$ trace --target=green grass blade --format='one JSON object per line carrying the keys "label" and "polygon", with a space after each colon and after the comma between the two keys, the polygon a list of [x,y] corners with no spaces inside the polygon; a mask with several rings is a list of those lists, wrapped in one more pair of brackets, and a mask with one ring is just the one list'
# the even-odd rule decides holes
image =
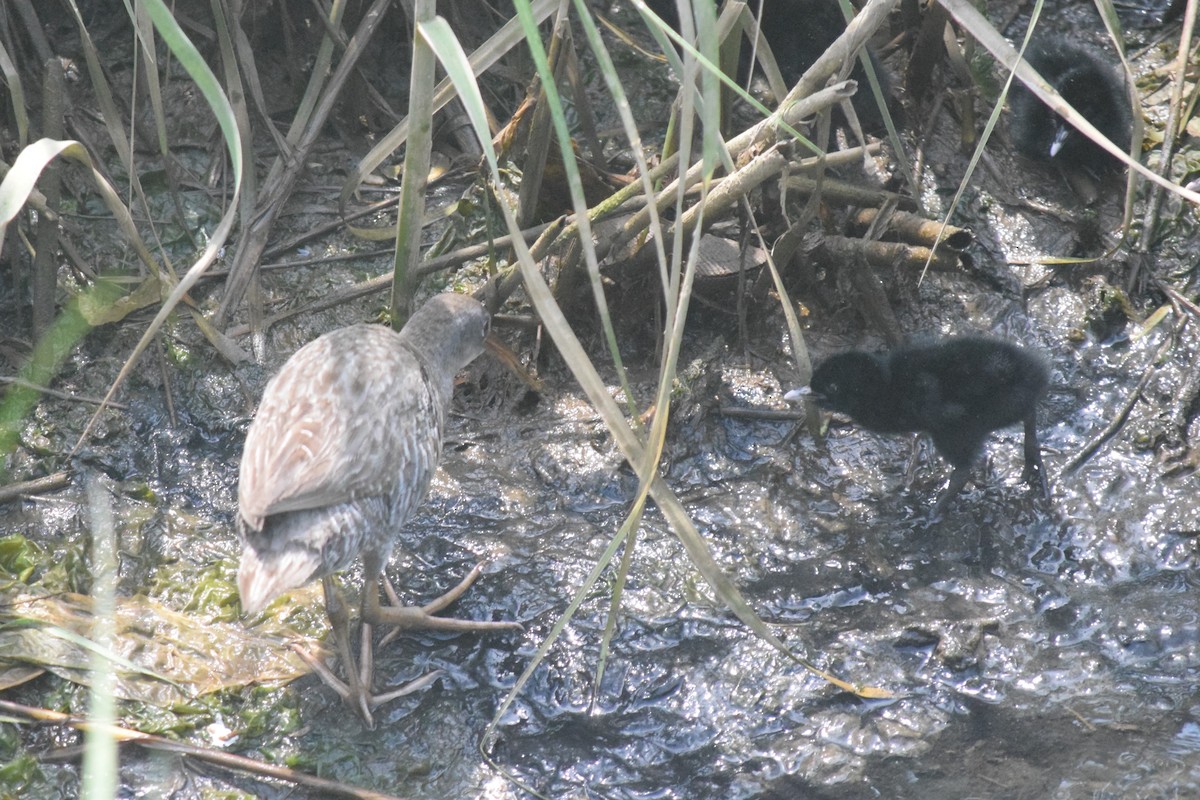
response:
{"label": "green grass blade", "polygon": [[[235,114],[218,81],[200,54],[161,0],[144,0],[156,30],[172,53],[194,82],[217,120],[226,146],[235,180],[230,206],[210,236],[204,250],[171,292],[126,361],[105,398],[105,405],[109,402],[178,303],[211,265],[228,240],[234,224],[242,187],[244,156]],[[103,404],[92,417],[77,441],[72,453],[82,445],[104,410]],[[197,322],[203,322],[203,318],[196,314]]]}
{"label": "green grass blade", "polygon": [[[523,240],[515,235],[513,243],[528,295],[561,354],[590,400],[609,428],[619,448],[631,464],[638,465],[644,460],[643,446],[624,418],[558,306]],[[655,476],[650,485],[650,493],[684,546],[692,562],[714,591],[748,627],[783,654],[841,688],[866,696],[888,696],[887,691],[849,684],[817,669],[790,651],[750,607],[738,589],[721,570],[678,499],[662,479]],[[488,134],[487,120],[480,94],[464,53],[445,20],[438,19],[425,26],[424,33],[450,78],[456,83],[466,111],[479,137],[494,181],[500,183],[499,164]],[[511,207],[502,204],[500,209],[510,230],[518,231]]]}

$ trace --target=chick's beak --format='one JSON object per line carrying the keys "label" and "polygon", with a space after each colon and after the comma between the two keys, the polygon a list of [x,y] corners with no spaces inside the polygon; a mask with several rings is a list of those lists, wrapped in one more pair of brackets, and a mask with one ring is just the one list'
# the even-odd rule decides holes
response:
{"label": "chick's beak", "polygon": [[1061,123],[1057,128],[1049,150],[1049,154],[1051,158],[1057,155],[1065,143],[1068,137],[1072,133],[1073,128],[1065,123]]}
{"label": "chick's beak", "polygon": [[806,398],[815,398],[815,394],[811,388],[807,386],[803,386],[789,391],[784,395],[784,400],[791,402],[796,402]]}

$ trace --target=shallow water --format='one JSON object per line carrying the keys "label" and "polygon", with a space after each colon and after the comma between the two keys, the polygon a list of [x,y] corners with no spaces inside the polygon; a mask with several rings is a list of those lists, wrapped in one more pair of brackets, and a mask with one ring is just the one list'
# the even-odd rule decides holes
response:
{"label": "shallow water", "polygon": [[[623,626],[614,645],[617,678],[600,694],[599,711],[586,713],[578,676],[590,667],[586,652],[553,660],[543,684],[524,699],[529,715],[510,729],[496,756],[553,797],[586,787],[602,796],[792,796],[797,792],[852,798],[869,791],[890,797],[1133,796],[1182,796],[1200,790],[1200,755],[1195,748],[1197,666],[1200,661],[1195,595],[1195,541],[1177,530],[1195,515],[1193,480],[1161,481],[1152,456],[1103,452],[1072,476],[1057,479],[1052,506],[1044,509],[1014,477],[1019,473],[1018,435],[998,437],[987,484],[964,495],[942,522],[929,524],[931,504],[945,469],[928,455],[918,463],[918,489],[902,489],[908,441],[837,427],[822,447],[801,432],[795,445],[772,452],[787,430],[778,423],[748,423],[707,416],[693,432],[704,451],[671,452],[673,484],[699,496],[688,508],[718,556],[765,618],[783,623],[787,642],[841,676],[896,691],[892,702],[867,703],[834,691],[782,659],[697,597],[672,618],[669,594],[705,591],[688,574],[669,535],[653,529],[640,545]],[[1098,388],[1079,415],[1055,403],[1044,438],[1049,452],[1073,453],[1102,425],[1119,393]],[[1082,377],[1074,353],[1055,359],[1060,376]],[[1106,368],[1109,354],[1088,351],[1084,363]],[[1153,337],[1128,355],[1154,351]]]}
{"label": "shallow water", "polygon": [[[1197,606],[1196,478],[1185,470],[1170,478],[1160,457],[1138,443],[1164,419],[1172,393],[1193,366],[1197,339],[1189,330],[1168,350],[1124,427],[1071,474],[1062,467],[1108,424],[1172,332],[1166,323],[1139,339],[1049,347],[1073,319],[1062,304],[1044,303],[1038,319],[996,301],[990,324],[1047,347],[1054,379],[1042,415],[1042,437],[1054,495],[1048,504],[1021,482],[1020,431],[1003,430],[989,442],[987,467],[938,522],[931,507],[949,472],[926,442],[868,433],[836,420],[821,442],[797,422],[749,420],[721,415],[721,404],[782,409],[787,365],[770,325],[747,358],[719,332],[694,324],[683,363],[702,356],[708,364],[678,396],[664,458],[665,474],[723,567],[791,649],[840,677],[894,692],[890,700],[868,702],[838,691],[761,643],[719,605],[653,507],[641,529],[606,672],[598,688],[594,679],[613,577],[607,572],[503,718],[492,754],[499,768],[551,797],[1182,797],[1200,793],[1200,611]],[[493,363],[469,370],[431,497],[402,539],[390,573],[409,603],[435,597],[481,558],[491,559],[484,578],[451,610],[457,617],[522,621],[520,634],[403,637],[379,653],[378,683],[401,683],[438,667],[446,673],[432,688],[379,709],[377,730],[368,732],[315,677],[301,678],[266,703],[277,729],[238,731],[238,716],[217,715],[242,735],[224,746],[275,760],[292,756],[308,772],[408,797],[523,797],[523,791],[480,757],[482,730],[621,524],[637,485],[589,406],[553,363],[545,370],[550,386],[533,409]],[[148,591],[169,605],[201,615],[228,612],[237,547],[232,527],[238,454],[249,404],[268,371],[252,366],[238,373],[202,372],[176,396],[181,423],[169,427],[157,399],[138,400],[120,424],[147,434],[149,446],[132,451],[114,428],[90,456],[108,467],[123,528],[123,591]],[[131,753],[125,777],[131,793],[153,785],[185,798],[225,783],[225,776]],[[6,518],[5,532],[56,529],[68,553],[86,529],[72,491]],[[290,599],[303,630],[324,631],[318,592],[308,591]],[[817,356],[846,346],[846,335],[812,326],[809,345]],[[216,600],[205,602],[201,587],[168,578],[203,574]],[[958,287],[951,281],[924,289],[949,295]],[[189,738],[209,744],[204,724]],[[264,786],[237,779],[257,794]]]}
{"label": "shallow water", "polygon": [[[717,402],[783,407],[773,364],[746,363],[726,347],[712,379],[681,400],[668,442],[667,474],[719,561],[792,649],[843,678],[891,690],[893,699],[868,702],[840,692],[784,659],[719,608],[654,509],[641,530],[607,670],[598,689],[593,683],[612,578],[603,578],[501,722],[493,755],[499,767],[549,797],[1181,797],[1200,792],[1200,626],[1196,542],[1185,525],[1196,517],[1195,478],[1164,479],[1154,453],[1131,448],[1128,431],[1157,412],[1149,403],[1137,406],[1126,429],[1072,475],[1058,475],[1062,463],[1103,427],[1130,388],[1128,363],[1146,364],[1166,329],[1119,348],[1094,344],[1053,354],[1054,384],[1042,425],[1054,496],[1047,506],[1020,482],[1019,431],[994,436],[987,471],[938,522],[931,522],[931,506],[948,473],[927,445],[920,446],[912,488],[905,487],[912,438],[879,436],[836,423],[822,443],[794,423],[722,417]],[[430,500],[404,536],[390,573],[411,603],[437,595],[481,557],[493,560],[485,576],[452,610],[457,617],[521,620],[523,634],[405,637],[380,652],[377,681],[396,684],[438,667],[446,672],[433,688],[379,709],[377,731],[367,731],[316,678],[302,678],[286,690],[301,726],[237,739],[229,749],[294,754],[324,776],[409,797],[523,797],[523,792],[480,759],[478,741],[496,708],[619,526],[636,485],[593,415],[565,382],[556,382],[533,412],[522,414],[466,392]],[[162,508],[188,509],[208,524],[162,529],[172,512],[160,511],[154,548],[202,569],[217,556],[229,581],[237,548],[231,528],[237,429],[222,434],[195,420],[169,436],[174,456],[163,463]],[[188,797],[225,779],[132,758],[129,788],[175,784],[175,796]],[[697,329],[688,349],[710,354],[722,336]],[[185,406],[208,406],[221,386],[202,382]],[[1190,366],[1186,337],[1163,374]],[[311,592],[292,601],[309,604],[319,627],[319,600]]]}
{"label": "shallow water", "polygon": [[[652,512],[641,536],[608,671],[598,692],[591,685],[607,600],[597,591],[502,722],[495,760],[549,796],[659,797],[862,796],[865,791],[893,797],[1156,796],[1200,791],[1195,695],[1200,641],[1194,598],[1195,541],[1175,531],[1195,516],[1193,480],[1161,481],[1153,456],[1108,448],[1073,475],[1056,479],[1052,506],[1045,507],[1014,479],[1020,469],[1017,431],[996,438],[987,483],[966,493],[941,522],[929,524],[932,501],[946,470],[927,451],[918,463],[916,488],[902,488],[909,441],[836,426],[822,446],[802,430],[784,447],[790,425],[725,419],[711,409],[684,409],[668,448],[669,477],[720,561],[764,617],[777,622],[788,645],[843,677],[895,691],[892,701],[868,703],[836,691],[784,660],[712,604],[673,537]],[[403,716],[404,727],[438,728],[449,718],[476,732],[616,528],[633,484],[582,405],[553,400],[511,429],[470,422],[456,434],[468,446],[454,453],[431,505],[437,543],[425,558],[494,556],[497,569],[455,612],[472,618],[517,618],[528,626],[524,636],[441,643],[427,657],[450,675]],[[1052,403],[1044,429],[1051,472],[1104,424],[1125,388],[1086,380],[1158,347],[1154,335],[1118,354],[1098,346],[1054,357],[1057,377],[1093,383],[1080,412],[1061,399]],[[490,780],[466,754],[462,763],[402,792],[416,796],[521,796],[513,787]],[[781,402],[769,370],[726,369],[724,386],[735,400]],[[482,512],[455,494],[484,496]]]}

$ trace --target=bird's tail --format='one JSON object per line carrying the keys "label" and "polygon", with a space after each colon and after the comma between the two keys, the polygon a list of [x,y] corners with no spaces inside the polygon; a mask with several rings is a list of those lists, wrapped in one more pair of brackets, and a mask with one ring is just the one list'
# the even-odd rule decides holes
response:
{"label": "bird's tail", "polygon": [[243,610],[246,615],[256,615],[279,593],[306,583],[314,576],[320,565],[320,555],[304,547],[290,547],[280,551],[260,551],[248,544],[244,548],[238,572],[237,581]]}

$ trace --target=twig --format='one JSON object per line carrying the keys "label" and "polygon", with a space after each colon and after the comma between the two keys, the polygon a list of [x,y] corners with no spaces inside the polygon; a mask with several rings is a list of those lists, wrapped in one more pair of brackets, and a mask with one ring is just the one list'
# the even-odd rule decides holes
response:
{"label": "twig", "polygon": [[722,415],[736,418],[771,421],[797,421],[806,419],[805,413],[801,410],[752,408],[732,406],[722,406],[718,409]]}
{"label": "twig", "polygon": [[1154,366],[1166,353],[1172,345],[1173,336],[1159,348],[1141,378],[1114,419],[1105,428],[1064,465],[1059,477],[1072,473],[1090,458],[1102,445],[1122,428],[1134,406],[1148,384],[1154,373]]}
{"label": "twig", "polygon": [[1194,316],[1200,319],[1200,306],[1179,292],[1164,281],[1156,278],[1154,281],[1158,288],[1162,291],[1172,300],[1181,307],[1186,310]]}
{"label": "twig", "polygon": [[[1160,149],[1158,174],[1165,178],[1171,169],[1179,125],[1179,119],[1184,103],[1185,74],[1188,70],[1189,46],[1194,34],[1197,12],[1194,4],[1189,2],[1185,10],[1172,85],[1171,97]],[[1142,228],[1146,235],[1141,236],[1138,245],[1138,253],[1149,253],[1156,229],[1160,208],[1165,192],[1162,185],[1154,185],[1149,188]],[[1142,261],[1136,261],[1125,286],[1132,287],[1137,279],[1137,268]],[[1135,131],[1139,131],[1141,126],[1135,125]]]}
{"label": "twig", "polygon": [[[903,242],[933,247],[940,242],[953,250],[960,251],[966,250],[974,240],[973,234],[967,229],[949,225],[943,227],[940,222],[928,219],[913,213],[897,210],[888,219],[885,232],[891,232],[899,236]],[[863,208],[854,216],[854,223],[865,228],[873,224],[881,212],[876,208]]]}
{"label": "twig", "polygon": [[[269,316],[260,321],[259,326],[263,331],[282,320],[327,309],[387,289],[392,285],[394,275],[390,272],[348,287],[344,290],[308,304]],[[511,234],[490,241],[466,247],[421,263],[411,270],[414,277],[421,277],[486,255],[493,250],[501,249],[510,245],[512,240]],[[225,334],[231,337],[240,337],[251,333],[251,324],[240,324],[230,328]],[[536,237],[558,221],[531,228],[523,232],[527,241]],[[332,259],[323,259],[304,263],[315,263]],[[364,257],[363,253],[354,257]]]}
{"label": "twig", "polygon": [[339,97],[341,90],[382,19],[390,0],[375,0],[361,18],[355,34],[337,67],[322,88],[319,99],[286,162],[282,157],[276,162],[261,191],[252,219],[246,223],[231,265],[231,273],[225,284],[225,293],[218,309],[212,320],[214,327],[222,328],[230,315],[240,304],[255,275],[254,271],[266,248],[266,241],[287,198],[292,192],[314,146]]}
{"label": "twig", "polygon": [[326,795],[371,800],[399,800],[394,796],[310,775],[287,768],[273,765],[242,756],[173,740],[118,726],[101,725],[52,710],[24,705],[0,699],[0,710],[27,718],[38,723],[63,724],[80,731],[94,730],[105,733],[119,742],[129,742],[155,751],[175,753],[233,770],[265,778],[281,780],[318,791]]}
{"label": "twig", "polygon": [[[99,405],[103,403],[103,399],[85,395],[79,395],[67,393],[37,384],[18,377],[0,376],[0,383],[7,384],[12,384],[26,388],[60,399],[77,402]],[[108,407],[117,409],[124,410],[129,406],[116,402],[109,402]]]}
{"label": "twig", "polygon": [[69,483],[72,473],[68,471],[62,471],[39,478],[0,487],[0,504],[7,503],[25,496],[42,494],[62,488]]}
{"label": "twig", "polygon": [[893,192],[841,182],[827,177],[820,181],[800,175],[792,175],[785,180],[787,188],[807,196],[819,191],[822,200],[838,206],[868,206],[877,207],[889,202],[894,202],[898,208],[911,211],[916,209],[916,201],[912,198],[903,196]]}
{"label": "twig", "polygon": [[877,267],[900,265],[914,270],[923,269],[927,263],[933,271],[953,271],[962,269],[961,253],[948,249],[940,248],[932,252],[927,247],[896,242],[871,241],[839,236],[824,236],[820,240],[812,255],[830,263],[849,264],[864,262]]}

